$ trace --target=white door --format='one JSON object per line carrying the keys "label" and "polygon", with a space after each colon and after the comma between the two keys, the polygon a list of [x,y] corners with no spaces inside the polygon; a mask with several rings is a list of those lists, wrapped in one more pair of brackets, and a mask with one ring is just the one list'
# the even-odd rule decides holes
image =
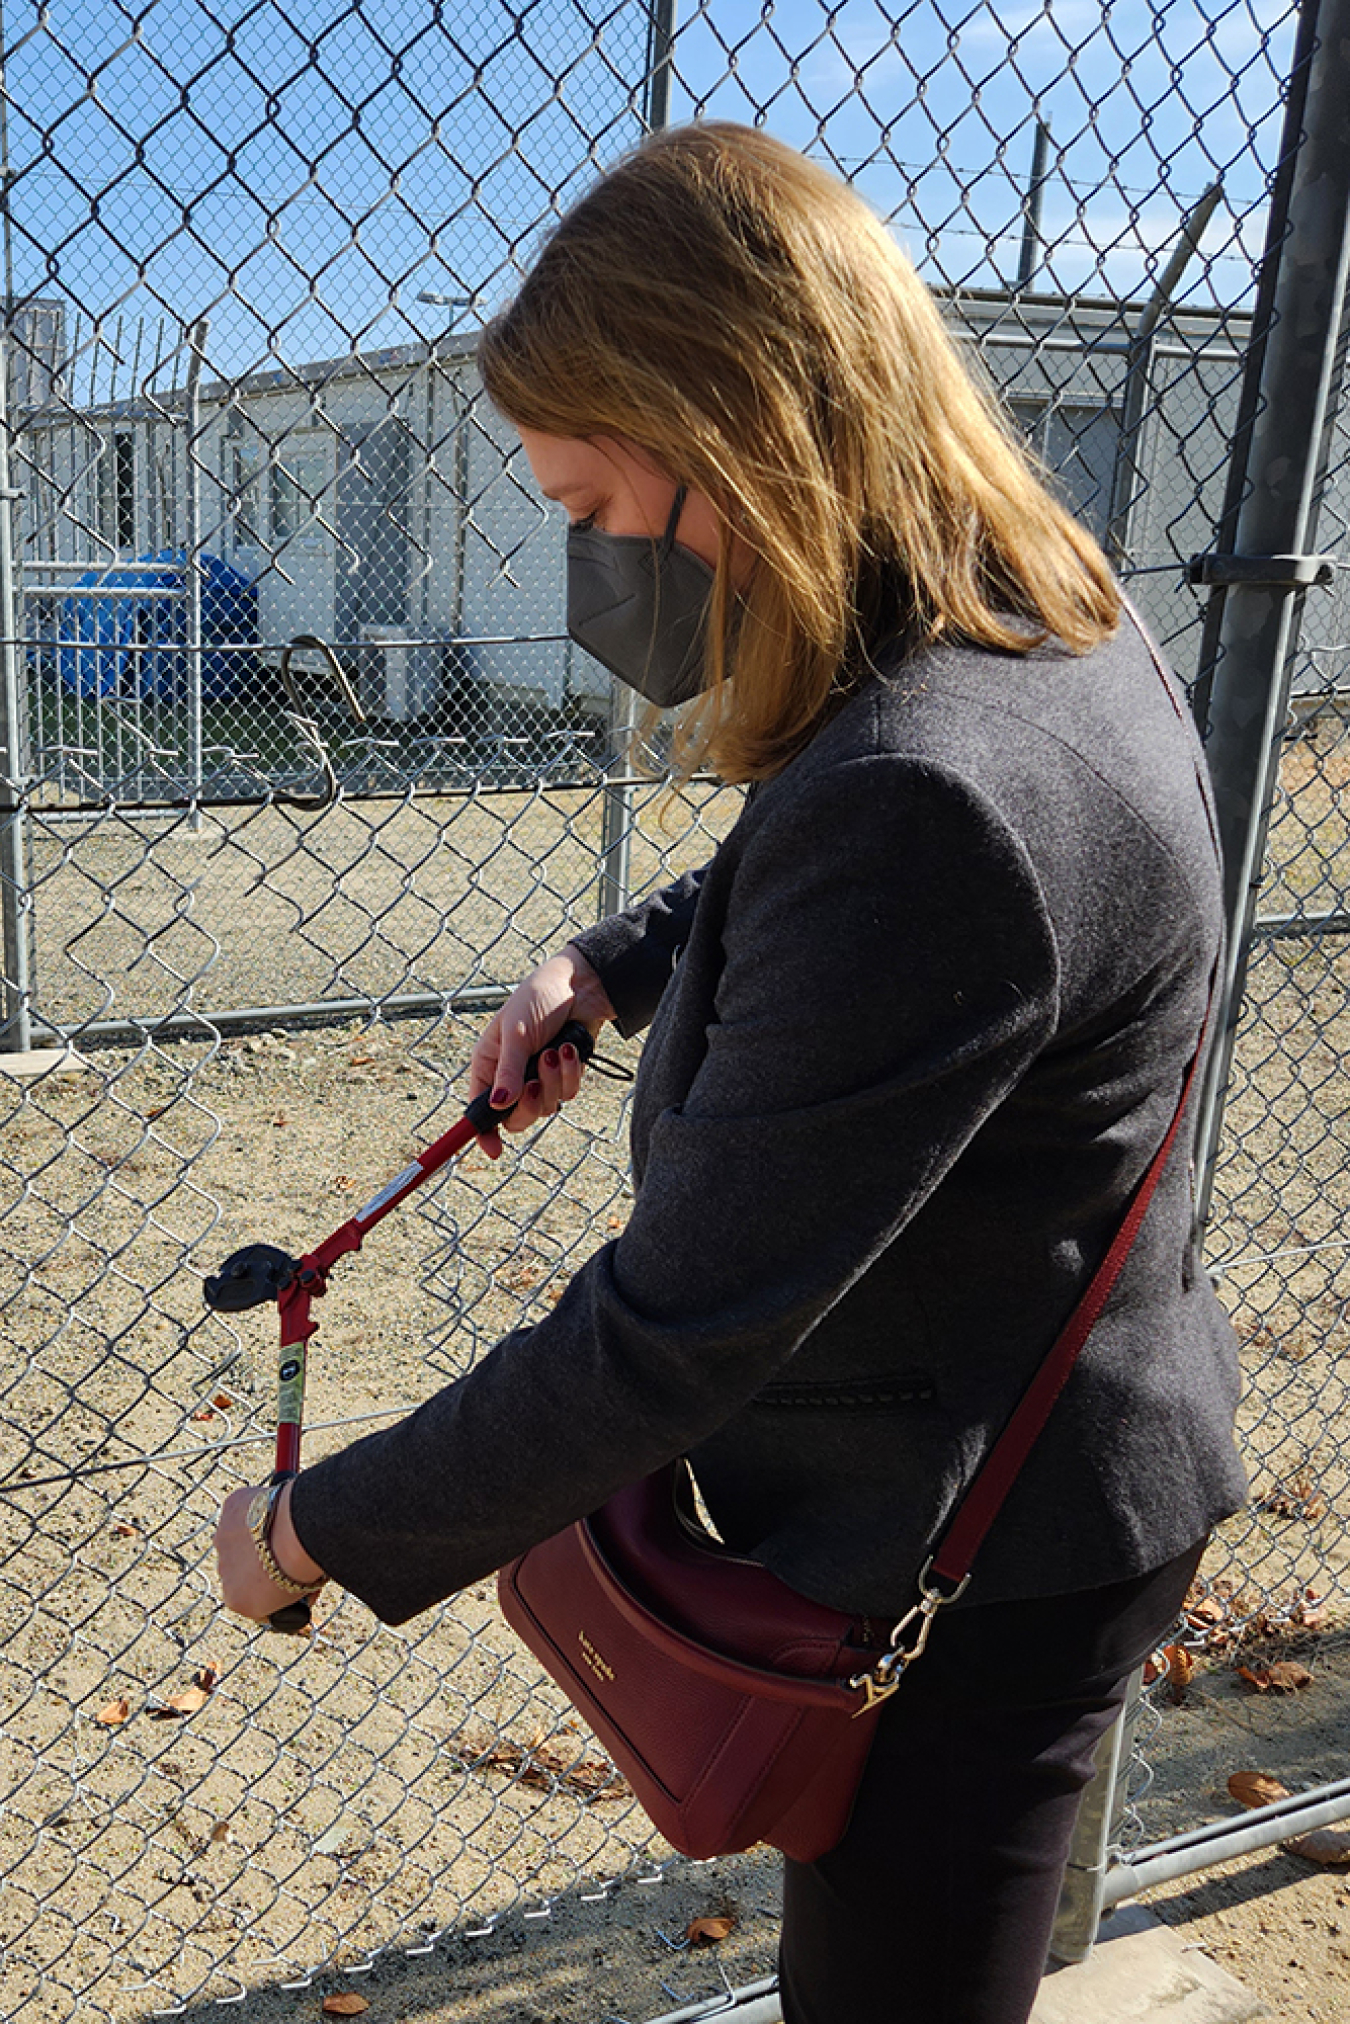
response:
{"label": "white door", "polygon": [[336,534],[336,458],[334,437],[323,429],[289,431],[276,447],[271,463],[271,566],[260,581],[260,626],[265,646],[276,649],[304,632],[331,641],[334,624]]}

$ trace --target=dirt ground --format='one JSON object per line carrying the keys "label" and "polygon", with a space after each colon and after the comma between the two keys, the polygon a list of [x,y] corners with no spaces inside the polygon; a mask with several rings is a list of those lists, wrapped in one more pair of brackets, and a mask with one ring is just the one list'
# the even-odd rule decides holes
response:
{"label": "dirt ground", "polygon": [[[0,1833],[6,1865],[7,2018],[144,2017],[172,2002],[197,2007],[246,1990],[258,2016],[295,2016],[356,1973],[382,2015],[641,2020],[716,1990],[719,1962],[736,1985],[773,1971],[773,1863],[660,1868],[642,1819],[505,1633],[486,1587],[459,1598],[431,1624],[391,1633],[344,1600],[300,1650],[246,1631],[214,1609],[207,1556],[211,1515],[224,1489],[266,1473],[271,1398],[269,1317],[205,1317],[179,1247],[203,1271],[255,1235],[295,1248],[337,1223],[457,1113],[452,1093],[469,1034],[398,1026],[261,1035],[211,1051],[183,1042],[41,1085],[11,1125],[36,1180],[5,1218],[9,1259],[28,1259],[27,1286],[10,1286],[9,1320],[46,1346],[10,1368],[6,1479],[34,1486],[6,1508],[26,1600],[8,1594],[0,1653],[10,1809]],[[477,1154],[414,1211],[385,1224],[329,1292],[310,1386],[310,1456],[433,1386],[553,1292],[578,1254],[621,1222],[626,1196],[620,1087],[593,1082],[579,1106],[495,1170]],[[1345,1634],[1329,1626],[1279,1641],[1310,1656],[1314,1686],[1286,1698],[1248,1693],[1218,1657],[1145,1745],[1157,1782],[1139,1810],[1146,1840],[1234,1807],[1223,1786],[1232,1769],[1271,1770],[1292,1787],[1343,1775],[1350,1696]],[[1330,1990],[1350,2018],[1350,1962],[1340,1944],[1345,1877],[1270,1856],[1158,1897],[1156,1909],[1187,1926],[1294,2024],[1337,2015],[1311,1993]],[[1214,1557],[1216,1568],[1255,1563],[1284,1598],[1344,1565],[1339,1514],[1311,1503],[1245,1517]],[[673,1950],[692,1915],[730,1908],[737,1937],[698,1955]],[[206,1664],[220,1676],[204,1706],[182,1719],[158,1712]],[[62,1188],[108,1182],[64,1221],[47,1180],[58,1143]],[[82,1452],[85,1465],[151,1454],[178,1459],[51,1483]],[[1257,1344],[1258,1364],[1279,1398],[1305,1371]],[[1217,1572],[1232,1615],[1250,1604]],[[190,1155],[194,1188],[183,1202],[178,1163]],[[105,1726],[98,1715],[125,1698],[128,1719]]]}
{"label": "dirt ground", "polygon": [[[1250,1641],[1235,1652],[1205,1658],[1177,1706],[1164,1685],[1155,1691],[1141,1746],[1155,1783],[1138,1805],[1138,1833],[1146,1845],[1194,1826],[1199,1818],[1241,1817],[1226,1785],[1233,1772],[1266,1771],[1294,1793],[1345,1778],[1350,1731],[1350,1610],[1341,1609],[1327,1628]],[[1350,2017],[1350,1832],[1341,1829],[1346,1866],[1323,1866],[1276,1846],[1146,1893],[1142,1901],[1190,1944],[1201,1947],[1263,2001],[1278,2024],[1345,2024]],[[1261,1664],[1284,1659],[1303,1665],[1312,1681],[1293,1693],[1256,1692],[1236,1672],[1236,1661],[1259,1673]]]}
{"label": "dirt ground", "polygon": [[[0,2016],[17,2024],[209,2014],[236,2000],[261,2020],[316,2016],[321,1994],[359,1986],[380,2017],[635,2023],[772,1972],[776,1913],[772,1862],[755,1856],[707,1868],[668,1860],[627,1794],[504,1629],[486,1584],[400,1632],[380,1628],[350,1599],[325,1604],[318,1636],[299,1646],[248,1631],[215,1608],[208,1545],[219,1497],[270,1467],[274,1344],[267,1309],[230,1324],[201,1307],[200,1276],[254,1237],[298,1249],[327,1233],[451,1121],[476,1021],[442,1018],[192,1038],[91,1052],[78,1072],[0,1091],[1,1594]],[[1268,1770],[1294,1789],[1344,1775],[1350,1720],[1346,1196],[1350,962],[1331,938],[1274,943],[1254,963],[1213,1240],[1247,1363],[1243,1429],[1256,1494],[1206,1563],[1228,1647],[1207,1652],[1181,1707],[1161,1697],[1136,1832],[1146,1841],[1236,1808],[1225,1787],[1232,1770]],[[346,812],[328,828],[272,814],[273,829],[222,822],[150,852],[140,832],[53,842],[43,873],[68,925],[58,933],[68,1014],[182,1001],[185,976],[228,982],[231,1002],[275,1003],[292,989],[454,987],[474,946],[479,984],[512,975],[568,919],[594,917],[594,848],[550,858],[547,837],[599,820],[598,807],[535,794],[439,828],[426,809]],[[580,1259],[623,1224],[627,1194],[622,1088],[592,1078],[579,1104],[495,1169],[477,1155],[383,1226],[333,1280],[313,1361],[306,1453],[313,1458],[424,1396],[552,1298]],[[1275,1853],[1155,1893],[1154,1909],[1230,1966],[1288,2024],[1350,2021],[1347,1878]],[[1276,1652],[1302,1656],[1313,1683],[1284,1697],[1244,1688],[1232,1668],[1263,1624]],[[723,1910],[737,1923],[716,1947],[682,1946],[690,1917]],[[663,844],[689,857],[692,839],[656,837],[635,851],[634,885],[650,882]],[[1315,829],[1341,819],[1317,772],[1300,805]],[[1282,893],[1313,890],[1286,849]],[[416,938],[439,917],[463,949]]]}

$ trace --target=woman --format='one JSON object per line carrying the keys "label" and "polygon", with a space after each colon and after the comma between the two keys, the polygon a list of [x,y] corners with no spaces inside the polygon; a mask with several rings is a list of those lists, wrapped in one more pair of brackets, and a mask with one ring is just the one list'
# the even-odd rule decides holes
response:
{"label": "woman", "polygon": [[[304,1472],[280,1501],[267,1548],[294,1582],[329,1575],[397,1622],[463,1587],[683,1451],[722,1535],[807,1594],[882,1621],[899,1615],[956,1499],[1065,1321],[1169,1123],[1201,1029],[1220,938],[1220,883],[1196,744],[1097,548],[1051,497],[962,365],[929,297],[880,225],[849,189],[762,133],[712,124],[655,137],[581,200],[480,347],[484,383],[569,520],[569,623],[578,641],[658,704],[686,700],[681,757],[753,788],[738,824],[706,867],[586,934],[523,982],[478,1043],[472,1083],[514,1098],[530,1051],[547,1049],[509,1129],[523,1129],[576,1092],[580,1064],[546,1046],[568,1015],[648,1033],[634,1106],[635,1207],[626,1229],[581,1267],[557,1307],[403,1422]],[[885,1710],[848,1835],[818,1864],[787,1864],[781,1979],[787,2024],[910,2014],[934,2024],[1021,2024],[1033,2003],[1079,1794],[1129,1673],[1176,1614],[1210,1527],[1245,1494],[1231,1434],[1237,1376],[1233,1336],[1192,1253],[1189,1167],[1171,1160],[1115,1295],[955,1604]],[[260,1618],[280,1603],[243,1527],[244,1491],[221,1519],[227,1601]]]}

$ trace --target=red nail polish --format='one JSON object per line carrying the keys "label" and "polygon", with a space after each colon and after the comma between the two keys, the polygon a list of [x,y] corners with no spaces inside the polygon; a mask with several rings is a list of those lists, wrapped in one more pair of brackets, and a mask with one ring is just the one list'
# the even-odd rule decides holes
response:
{"label": "red nail polish", "polygon": [[526,1084],[524,1094],[532,1100],[538,1097],[542,1091],[542,1083],[536,1079]]}
{"label": "red nail polish", "polygon": [[555,1049],[549,1049],[543,1054],[542,1059],[544,1065],[551,1070],[556,1069],[559,1065],[560,1056]]}
{"label": "red nail polish", "polygon": [[512,1102],[511,1092],[504,1087],[498,1087],[492,1091],[490,1102],[493,1108],[500,1109],[505,1107]]}
{"label": "red nail polish", "polygon": [[565,1043],[561,1050],[562,1059],[570,1065],[576,1061],[578,1057],[575,1047],[569,1043]]}

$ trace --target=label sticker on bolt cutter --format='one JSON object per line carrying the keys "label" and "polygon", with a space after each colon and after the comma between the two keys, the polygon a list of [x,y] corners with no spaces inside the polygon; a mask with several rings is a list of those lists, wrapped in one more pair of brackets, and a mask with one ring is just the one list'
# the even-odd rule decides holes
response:
{"label": "label sticker on bolt cutter", "polygon": [[420,1178],[424,1172],[419,1160],[415,1160],[392,1180],[363,1207],[356,1212],[355,1221],[364,1222],[381,1209],[401,1190],[411,1182]]}
{"label": "label sticker on bolt cutter", "polygon": [[304,1342],[283,1346],[278,1373],[278,1420],[283,1423],[299,1424],[302,1413],[305,1383],[306,1344]]}

